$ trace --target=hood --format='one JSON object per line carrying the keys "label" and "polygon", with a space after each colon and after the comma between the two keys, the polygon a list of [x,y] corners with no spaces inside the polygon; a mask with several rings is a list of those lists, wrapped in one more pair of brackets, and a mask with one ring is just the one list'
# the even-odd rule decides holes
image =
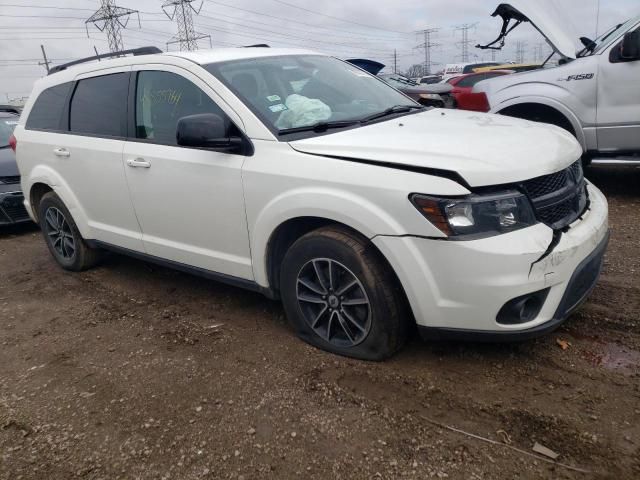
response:
{"label": "hood", "polygon": [[6,147],[4,148],[0,148],[0,177],[15,176],[19,176],[19,173],[14,152],[10,148]]}
{"label": "hood", "polygon": [[[513,24],[528,22],[542,34],[550,45],[560,55],[569,59],[575,59],[580,48],[578,44],[579,36],[573,30],[571,21],[558,6],[557,0],[509,0],[508,2],[500,3],[492,16],[501,17],[504,23],[500,36],[493,42],[483,47],[490,48],[498,42],[503,42],[511,30]],[[510,26],[509,22],[514,22]]]}
{"label": "hood", "polygon": [[464,111],[431,109],[427,111],[340,132],[291,142],[291,147],[298,151],[311,154],[355,159],[414,167],[452,171],[460,175],[472,187],[496,185],[522,181],[558,171],[567,167],[581,156],[582,150],[577,141],[567,132],[557,127],[499,115],[490,115]]}
{"label": "hood", "polygon": [[385,65],[379,62],[371,60],[365,59],[348,59],[347,62],[352,64],[372,74],[373,75],[377,75],[381,70],[385,68]]}

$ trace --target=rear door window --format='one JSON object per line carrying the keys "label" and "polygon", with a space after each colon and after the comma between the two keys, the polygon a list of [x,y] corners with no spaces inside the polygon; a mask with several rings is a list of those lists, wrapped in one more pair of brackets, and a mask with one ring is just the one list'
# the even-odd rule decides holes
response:
{"label": "rear door window", "polygon": [[73,82],[67,82],[44,90],[38,97],[30,113],[26,123],[26,128],[36,130],[59,131],[64,129],[62,119],[67,98],[70,92]]}
{"label": "rear door window", "polygon": [[129,73],[118,73],[108,75],[79,80],[71,102],[69,123],[71,132],[81,134],[109,137],[125,137],[127,124],[127,104],[129,77]]}

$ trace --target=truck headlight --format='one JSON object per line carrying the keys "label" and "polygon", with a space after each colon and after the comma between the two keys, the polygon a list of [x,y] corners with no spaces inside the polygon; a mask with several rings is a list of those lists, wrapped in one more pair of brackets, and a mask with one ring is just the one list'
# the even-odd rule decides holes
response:
{"label": "truck headlight", "polygon": [[443,198],[417,194],[410,195],[410,199],[414,206],[433,224],[445,234],[452,237],[468,237],[481,238],[509,232],[527,227],[537,223],[530,201],[522,193],[515,191],[509,191],[498,194],[482,195],[473,195],[457,198]]}

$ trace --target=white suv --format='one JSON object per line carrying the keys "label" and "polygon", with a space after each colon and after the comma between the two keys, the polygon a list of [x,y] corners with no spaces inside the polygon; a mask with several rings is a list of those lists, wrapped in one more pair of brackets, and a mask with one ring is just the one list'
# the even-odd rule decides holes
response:
{"label": "white suv", "polygon": [[94,265],[103,249],[129,254],[253,290],[282,299],[287,316],[301,338],[321,348],[343,355],[376,360],[386,358],[400,348],[416,324],[425,338],[526,339],[555,329],[585,298],[597,280],[608,239],[607,204],[602,194],[582,176],[580,144],[561,128],[506,117],[422,107],[374,76],[338,59],[311,52],[260,47],[160,54],[148,49],[127,52],[135,55],[59,68],[37,84],[15,131],[18,160],[27,209],[40,226],[52,255],[64,269],[79,271]]}

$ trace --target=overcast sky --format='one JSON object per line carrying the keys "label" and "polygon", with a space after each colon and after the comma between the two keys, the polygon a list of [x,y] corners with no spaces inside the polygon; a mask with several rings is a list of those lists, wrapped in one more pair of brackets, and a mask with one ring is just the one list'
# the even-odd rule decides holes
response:
{"label": "overcast sky", "polygon": [[[441,46],[432,50],[433,59],[440,63],[459,62],[461,33],[454,28],[463,24],[478,24],[468,32],[473,45],[481,41],[488,42],[498,34],[500,22],[490,17],[500,0],[292,0],[204,0],[200,16],[193,16],[196,31],[211,35],[214,47],[267,43],[273,46],[310,48],[344,58],[355,57],[372,58],[392,66],[393,51],[397,50],[399,71],[424,60],[424,54],[414,47],[423,41],[415,32],[427,28],[440,28],[433,41]],[[100,0],[0,0],[0,100],[28,94],[34,81],[46,71],[36,63],[41,60],[40,44],[44,44],[48,55],[54,64],[91,55],[95,46],[101,54],[108,51],[107,36],[90,24],[88,39],[84,21],[99,7]],[[131,16],[123,37],[126,49],[153,44],[166,50],[166,43],[177,31],[177,26],[164,15],[161,8],[163,0],[115,0],[118,6],[140,10],[140,29],[136,15]],[[581,35],[593,37],[596,31],[597,0],[557,0],[556,4],[562,7],[572,20],[574,29]],[[599,24],[600,33],[609,27],[640,13],[640,3],[636,0],[601,0]],[[516,40],[526,41],[525,59],[535,60],[536,47],[544,41],[529,25],[514,31],[513,38],[497,56],[497,60],[515,60]],[[471,47],[471,60],[491,60],[491,55]],[[209,48],[209,40],[201,40],[201,48]],[[192,4],[198,7],[201,0],[195,0]]]}

